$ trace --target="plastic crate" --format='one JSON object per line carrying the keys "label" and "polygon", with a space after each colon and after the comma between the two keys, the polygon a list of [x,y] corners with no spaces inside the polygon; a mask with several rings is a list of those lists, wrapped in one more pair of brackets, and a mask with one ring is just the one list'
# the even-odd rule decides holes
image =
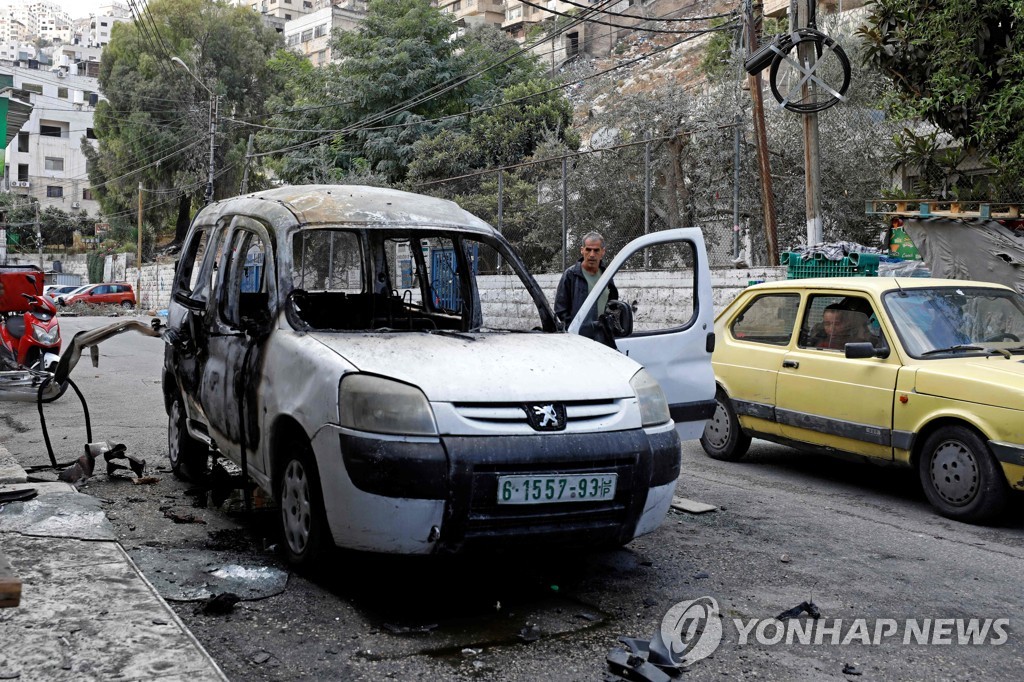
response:
{"label": "plastic crate", "polygon": [[787,279],[798,279],[816,277],[842,277],[857,276],[862,277],[877,276],[878,270],[879,258],[878,254],[852,253],[840,260],[829,260],[820,255],[804,260],[801,253],[785,252],[782,255],[782,263],[787,265]]}

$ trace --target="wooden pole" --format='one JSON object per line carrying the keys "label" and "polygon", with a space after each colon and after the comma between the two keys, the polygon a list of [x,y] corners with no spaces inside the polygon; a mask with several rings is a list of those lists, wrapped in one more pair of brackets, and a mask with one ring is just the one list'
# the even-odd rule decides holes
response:
{"label": "wooden pole", "polygon": [[[804,159],[805,169],[805,198],[807,241],[808,246],[823,243],[823,228],[821,212],[820,185],[820,153],[819,130],[817,113],[803,114]],[[798,60],[805,70],[811,70],[816,60],[815,46],[810,41],[801,43],[797,47]],[[808,27],[815,0],[805,0],[798,12],[798,27],[803,28]],[[807,102],[812,99],[816,85],[809,81],[803,84],[802,89],[803,101]]]}
{"label": "wooden pole", "polygon": [[[752,101],[753,125],[761,185],[762,204],[767,256],[767,265],[776,265],[778,261],[777,230],[770,162],[768,152],[767,135],[764,114],[763,97],[760,73],[747,76]],[[752,54],[759,47],[751,0],[746,0],[745,4],[746,10],[745,14],[748,43],[748,54]]]}

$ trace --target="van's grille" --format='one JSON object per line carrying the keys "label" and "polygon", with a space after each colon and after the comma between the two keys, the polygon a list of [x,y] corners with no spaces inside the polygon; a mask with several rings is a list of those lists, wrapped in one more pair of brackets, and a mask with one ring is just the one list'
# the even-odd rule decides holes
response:
{"label": "van's grille", "polygon": [[[454,407],[457,414],[466,421],[481,425],[518,425],[529,426],[525,403],[456,403]],[[569,427],[583,428],[596,427],[601,423],[618,416],[626,408],[621,400],[564,401],[567,423]],[[531,404],[544,404],[551,401],[539,401]]]}

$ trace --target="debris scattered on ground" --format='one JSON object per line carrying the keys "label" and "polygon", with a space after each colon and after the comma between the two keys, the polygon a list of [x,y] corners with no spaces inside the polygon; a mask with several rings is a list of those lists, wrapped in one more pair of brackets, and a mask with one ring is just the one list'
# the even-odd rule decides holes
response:
{"label": "debris scattered on ground", "polygon": [[22,589],[22,580],[16,575],[10,562],[6,555],[0,552],[0,608],[15,608],[19,606]]}
{"label": "debris scattered on ground", "polygon": [[140,485],[150,485],[158,483],[161,479],[157,477],[148,476],[150,477],[145,477],[137,478],[132,480],[133,484]]}
{"label": "debris scattered on ground", "polygon": [[221,615],[229,613],[233,611],[234,607],[241,599],[237,594],[229,592],[223,592],[212,596],[202,603],[201,609],[202,613],[209,615]]}
{"label": "debris scattered on ground", "polygon": [[693,578],[698,580],[710,578],[710,574],[704,571],[700,571],[700,572],[693,574]]}
{"label": "debris scattered on ground", "polygon": [[783,563],[790,563],[791,560],[788,554],[782,554],[780,557],[780,561]]}
{"label": "debris scattered on ground", "polygon": [[639,680],[647,682],[670,682],[670,676],[648,661],[641,655],[628,652],[621,648],[614,648],[609,653],[606,658],[609,669],[615,674],[627,680]]}
{"label": "debris scattered on ground", "polygon": [[655,606],[658,602],[654,599],[649,597],[644,597],[642,601],[645,607],[651,607]]}
{"label": "debris scattered on ground", "polygon": [[271,655],[263,650],[252,657],[252,662],[258,665],[262,665],[271,659]]}
{"label": "debris scattered on ground", "polygon": [[700,514],[713,511],[719,508],[714,505],[700,502],[676,496],[672,499],[671,508],[684,512],[695,514]]}
{"label": "debris scattered on ground", "polygon": [[58,480],[70,483],[76,483],[92,476],[95,462],[88,452],[78,458],[76,462],[71,466],[61,471],[58,476]]}
{"label": "debris scattered on ground", "polygon": [[518,638],[525,643],[531,643],[539,640],[541,636],[540,630],[538,626],[534,624],[529,624],[521,629],[518,635]]}
{"label": "debris scattered on ground", "polygon": [[37,490],[34,488],[20,488],[22,489],[6,490],[0,490],[0,503],[4,503],[18,501],[24,501],[29,500],[37,496]]}
{"label": "debris scattered on ground", "polygon": [[112,444],[108,442],[95,442],[85,444],[85,452],[77,459],[73,465],[61,471],[58,475],[59,480],[74,484],[93,476],[96,461],[101,455],[106,463],[106,472],[108,476],[114,476],[117,472],[122,470],[131,472],[138,478],[142,477],[145,466],[145,460],[127,453],[127,446],[123,444]]}
{"label": "debris scattered on ground", "polygon": [[402,626],[391,623],[384,623],[382,627],[392,634],[421,634],[428,633],[434,630],[439,626],[436,623],[418,626]]}
{"label": "debris scattered on ground", "polygon": [[166,518],[171,519],[174,523],[183,524],[206,524],[206,521],[191,514],[180,514],[171,510],[167,510],[162,513]]}
{"label": "debris scattered on ground", "polygon": [[777,616],[777,620],[784,621],[789,619],[798,617],[805,612],[812,618],[816,620],[821,617],[820,609],[811,601],[805,601],[800,604],[790,609],[783,612]]}
{"label": "debris scattered on ground", "polygon": [[855,664],[846,663],[843,669],[843,674],[849,675],[858,676],[862,675],[862,671],[857,668]]}
{"label": "debris scattered on ground", "polygon": [[483,650],[479,648],[467,648],[469,647],[461,649],[461,654],[466,657],[470,657],[475,656],[480,654]]}
{"label": "debris scattered on ground", "polygon": [[601,616],[592,613],[586,612],[580,612],[575,614],[576,617],[589,622],[598,622],[602,620]]}

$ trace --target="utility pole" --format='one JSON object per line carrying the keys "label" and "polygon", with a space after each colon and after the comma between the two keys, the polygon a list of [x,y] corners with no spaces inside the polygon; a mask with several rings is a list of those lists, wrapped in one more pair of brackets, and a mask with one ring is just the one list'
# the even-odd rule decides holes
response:
{"label": "utility pole", "polygon": [[137,263],[136,302],[137,310],[141,312],[141,283],[142,261],[143,229],[143,184],[140,180],[138,188],[138,208]]}
{"label": "utility pole", "polygon": [[43,264],[42,240],[41,227],[39,215],[39,202],[35,202],[35,224],[37,243],[39,263],[40,269],[44,269]]}
{"label": "utility pole", "polygon": [[214,196],[214,187],[216,136],[216,127],[218,118],[219,96],[214,95],[207,87],[207,89],[211,96],[210,115],[210,130],[209,171],[205,198],[207,204],[212,203]]}
{"label": "utility pole", "polygon": [[[817,113],[803,114],[804,157],[805,173],[805,196],[807,243],[808,247],[823,242],[823,229],[821,211],[820,186],[820,155],[819,132]],[[814,42],[804,41],[797,46],[798,59],[806,73],[811,73],[816,57]],[[816,9],[815,0],[803,0],[798,10],[796,20],[797,28],[805,28],[814,23],[813,19]],[[819,87],[807,78],[801,87],[803,101],[807,102],[813,100],[813,89]]]}
{"label": "utility pole", "polygon": [[192,79],[200,85],[210,95],[209,134],[209,160],[208,179],[206,187],[205,199],[207,204],[212,203],[214,195],[214,187],[216,136],[216,129],[218,120],[219,98],[204,82],[197,77],[179,57],[173,56],[171,61],[186,71]]}
{"label": "utility pole", "polygon": [[[770,162],[768,154],[767,135],[764,116],[763,97],[760,72],[748,76],[748,83],[752,101],[754,134],[758,160],[761,184],[762,204],[768,265],[776,265],[778,261],[777,230]],[[745,21],[747,34],[748,56],[758,49],[758,41],[752,0],[745,0]]]}
{"label": "utility pole", "polygon": [[247,190],[251,155],[253,151],[254,138],[254,134],[250,133],[248,138],[244,169],[239,192],[240,196],[246,194]]}

